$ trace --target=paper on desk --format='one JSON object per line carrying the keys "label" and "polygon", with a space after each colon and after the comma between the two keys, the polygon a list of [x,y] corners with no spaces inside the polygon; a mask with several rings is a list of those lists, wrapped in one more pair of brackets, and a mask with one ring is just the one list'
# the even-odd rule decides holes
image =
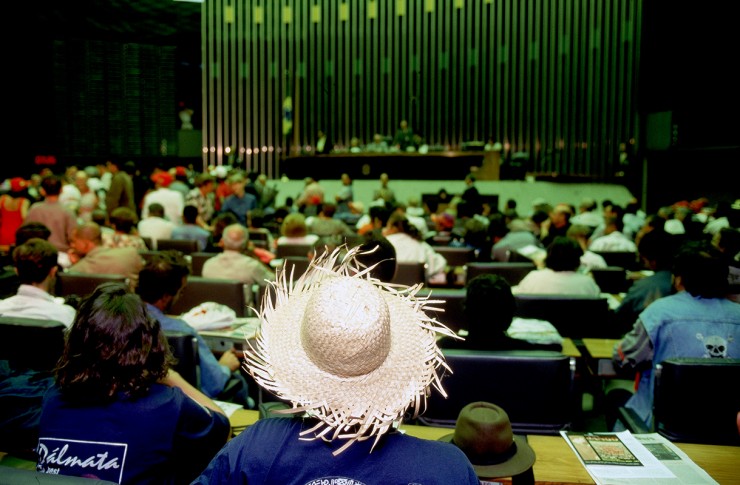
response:
{"label": "paper on desk", "polygon": [[225,412],[228,417],[231,417],[235,411],[239,409],[243,409],[243,406],[235,403],[214,400],[215,403]]}
{"label": "paper on desk", "polygon": [[611,433],[576,433],[561,430],[561,434],[597,484],[610,485],[673,484],[716,484],[714,480],[677,447],[658,434],[634,435],[627,431]]}

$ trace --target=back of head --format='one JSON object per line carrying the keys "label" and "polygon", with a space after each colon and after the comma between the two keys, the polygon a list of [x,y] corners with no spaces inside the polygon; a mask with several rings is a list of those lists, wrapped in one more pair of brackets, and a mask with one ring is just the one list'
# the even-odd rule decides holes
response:
{"label": "back of head", "polygon": [[173,250],[158,252],[151,256],[139,274],[136,292],[145,302],[153,304],[166,295],[173,297],[178,294],[190,272],[189,265],[182,252]]}
{"label": "back of head", "polygon": [[384,282],[390,282],[394,277],[396,270],[396,253],[395,248],[386,238],[381,235],[372,234],[365,242],[360,245],[360,250],[357,254],[356,258],[358,262],[368,267],[375,266],[369,273],[375,278]]}
{"label": "back of head", "polygon": [[249,234],[247,228],[242,225],[237,223],[238,224],[231,224],[224,229],[222,236],[221,241],[225,250],[241,251],[245,249],[249,240]]}
{"label": "back of head", "polygon": [[51,234],[50,229],[45,225],[39,222],[27,222],[18,228],[15,234],[16,240],[16,246],[20,245],[33,238],[39,238],[47,241]]}
{"label": "back of head", "polygon": [[152,217],[158,217],[163,218],[165,214],[164,206],[159,203],[156,202],[152,203],[148,206],[149,216]]}
{"label": "back of head", "polygon": [[91,216],[92,217],[92,221],[96,223],[102,227],[108,226],[108,214],[106,210],[102,209],[94,209]]}
{"label": "back of head", "polygon": [[554,271],[575,271],[580,265],[580,259],[584,252],[576,240],[563,236],[557,236],[547,248],[547,254],[545,262],[546,266]]}
{"label": "back of head", "polygon": [[644,234],[640,239],[638,246],[638,251],[641,258],[654,262],[655,266],[654,270],[670,270],[676,250],[677,241],[677,237],[661,230],[654,230]]}
{"label": "back of head", "polygon": [[728,267],[720,252],[707,241],[696,241],[692,240],[684,243],[679,247],[674,260],[672,272],[675,277],[680,279],[680,283],[686,291],[695,297],[710,298],[723,298],[727,296],[728,290]]}
{"label": "back of head", "polygon": [[198,208],[191,205],[186,205],[183,210],[183,221],[188,224],[195,224],[198,216]]}
{"label": "back of head", "polygon": [[125,234],[130,234],[138,221],[138,217],[135,211],[127,207],[118,207],[112,211],[110,219],[111,225],[118,231]]}
{"label": "back of head", "polygon": [[404,214],[397,212],[393,212],[390,216],[387,223],[387,226],[392,228],[399,232],[405,233],[412,237],[416,239],[422,238],[418,231],[414,225],[410,223]]}
{"label": "back of head", "polygon": [[57,266],[58,251],[55,246],[43,239],[37,238],[32,238],[17,246],[13,251],[13,261],[21,284],[25,284],[30,285],[36,283],[40,283],[49,276],[52,269]]}
{"label": "back of head", "polygon": [[508,282],[502,276],[491,274],[482,274],[471,279],[466,285],[466,293],[464,303],[464,310],[471,334],[479,334],[498,335],[509,327],[513,318],[516,307],[516,302]]}
{"label": "back of head", "polygon": [[148,314],[144,302],[123,283],[103,283],[82,301],[72,326],[68,331],[65,348],[56,372],[57,384],[66,399],[78,402],[102,402],[114,400],[119,393],[132,396],[144,395],[155,382],[165,377],[172,359],[165,335],[161,331],[159,323]]}
{"label": "back of head", "polygon": [[209,174],[207,173],[201,173],[195,177],[194,185],[199,188],[208,184],[211,183],[215,182],[215,178]]}
{"label": "back of head", "polygon": [[57,196],[61,193],[62,185],[61,179],[55,175],[48,175],[42,179],[41,186],[46,196]]}
{"label": "back of head", "polygon": [[102,244],[101,232],[101,228],[97,223],[93,222],[86,222],[81,224],[76,228],[75,232],[75,236],[83,240],[92,242],[98,245]]}
{"label": "back of head", "polygon": [[308,230],[306,224],[305,216],[300,213],[289,213],[284,219],[281,228],[282,235],[286,237],[302,237],[306,235]]}

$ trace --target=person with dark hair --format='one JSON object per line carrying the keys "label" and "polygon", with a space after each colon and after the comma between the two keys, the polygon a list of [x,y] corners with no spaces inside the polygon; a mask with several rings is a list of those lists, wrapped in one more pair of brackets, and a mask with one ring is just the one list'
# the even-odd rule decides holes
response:
{"label": "person with dark hair", "polygon": [[433,247],[426,242],[421,240],[417,229],[408,220],[403,214],[396,212],[390,216],[383,232],[383,234],[395,248],[398,262],[421,262],[426,263],[427,280],[442,278],[440,279],[445,279],[445,271],[447,262],[444,256],[434,251]]}
{"label": "person with dark hair", "polygon": [[113,159],[106,162],[106,168],[112,175],[111,181],[105,197],[105,206],[109,216],[117,207],[127,207],[132,210],[136,211],[136,201],[134,191],[134,184],[131,175],[125,171],[123,166],[120,161]]}
{"label": "person with dark hair", "polygon": [[546,322],[549,331],[556,337],[552,343],[531,343],[526,340],[512,337],[507,333],[515,320],[516,300],[506,279],[499,275],[489,274],[482,274],[475,277],[466,283],[466,293],[463,305],[467,330],[458,334],[464,336],[466,340],[444,337],[439,342],[440,348],[454,348],[476,350],[549,350],[562,351],[562,345],[557,340],[562,342],[553,326]]}
{"label": "person with dark hair", "polygon": [[565,236],[571,224],[570,219],[573,215],[573,211],[569,205],[561,203],[556,205],[550,212],[548,220],[542,224],[540,238],[543,246],[546,247],[550,245],[556,237]]}
{"label": "person with dark hair", "polygon": [[366,235],[375,232],[382,231],[385,227],[389,218],[393,211],[384,202],[383,204],[371,205],[368,211],[368,215],[369,221],[357,228],[357,233],[360,235]]}
{"label": "person with dark hair", "polygon": [[198,213],[197,223],[202,227],[208,228],[215,212],[215,194],[216,182],[214,177],[207,173],[201,173],[195,177],[195,187],[189,191],[185,200],[186,206],[196,206]]}
{"label": "person with dark hair", "polygon": [[740,306],[726,298],[728,287],[728,267],[718,251],[708,241],[688,241],[681,245],[676,254],[672,267],[673,281],[676,293],[654,301],[639,315],[632,329],[615,347],[612,360],[618,370],[640,372],[636,392],[626,401],[626,407],[633,410],[649,427],[652,422],[653,378],[655,366],[666,359],[675,357],[696,358],[704,357],[734,359],[740,358]]}
{"label": "person with dark hair", "polygon": [[10,297],[0,301],[0,316],[21,317],[27,318],[56,320],[70,327],[75,315],[75,308],[65,304],[63,298],[56,298],[52,296],[53,287],[58,269],[58,251],[53,245],[44,239],[33,238],[17,246],[13,251],[13,261],[20,285],[16,295]]}
{"label": "person with dark hair", "polygon": [[[240,362],[234,349],[224,352],[218,360],[197,331],[182,319],[170,317],[168,313],[185,285],[190,272],[188,263],[181,252],[172,250],[158,252],[151,257],[140,273],[136,292],[146,304],[147,310],[162,326],[162,330],[182,332],[197,338],[200,363],[201,390],[208,396],[215,399],[232,401],[247,406],[249,401],[246,382],[239,372]],[[222,394],[227,387],[231,389],[239,389],[237,393],[226,396]],[[226,386],[232,379],[240,382],[236,386]]]}
{"label": "person with dark hair", "polygon": [[114,231],[112,232],[101,232],[102,240],[102,245],[109,248],[132,247],[138,250],[148,250],[147,246],[142,237],[137,234],[136,227],[138,220],[136,212],[126,207],[119,207],[114,210],[111,215],[110,221]]}
{"label": "person with dark hair", "polygon": [[554,294],[577,295],[591,295],[596,296],[600,295],[600,288],[591,276],[578,272],[581,263],[580,258],[584,254],[578,242],[566,236],[557,236],[547,248],[544,268],[532,271],[525,276],[513,290],[514,294]]}
{"label": "person with dark hair", "polygon": [[71,240],[75,229],[77,225],[76,215],[72,212],[64,207],[59,201],[62,185],[61,179],[54,175],[48,175],[42,180],[41,191],[44,196],[44,200],[33,204],[30,208],[26,217],[24,223],[35,222],[43,223],[52,232],[48,240],[61,252],[65,252],[69,249]]}
{"label": "person with dark hair", "polygon": [[656,230],[647,233],[641,237],[638,249],[638,254],[643,267],[653,273],[649,276],[638,279],[631,286],[615,311],[616,323],[622,327],[631,328],[641,312],[645,310],[653,301],[674,293],[671,270],[673,259],[678,241],[677,236],[669,234],[661,230]]}
{"label": "person with dark hair", "polygon": [[175,240],[195,240],[198,244],[198,251],[204,251],[211,236],[211,232],[203,228],[197,224],[198,215],[198,208],[191,205],[184,207],[182,216],[183,220],[183,224],[174,228],[171,234],[171,238]]}
{"label": "person with dark hair", "polygon": [[78,314],[68,332],[65,348],[56,370],[56,384],[44,396],[40,425],[37,470],[45,473],[102,479],[119,483],[155,484],[170,483],[189,483],[227,441],[230,430],[228,418],[216,403],[188,383],[171,368],[173,358],[159,322],[150,316],[143,301],[122,283],[104,283],[82,301]]}
{"label": "person with dark hair", "polygon": [[369,273],[375,278],[384,282],[391,282],[396,272],[396,254],[394,246],[382,235],[371,233],[359,247],[356,258],[358,262],[368,268],[373,268]]}

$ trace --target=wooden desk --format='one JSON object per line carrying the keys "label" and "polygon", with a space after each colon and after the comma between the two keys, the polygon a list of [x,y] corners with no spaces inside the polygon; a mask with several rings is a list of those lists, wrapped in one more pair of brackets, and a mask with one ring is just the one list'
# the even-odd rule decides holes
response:
{"label": "wooden desk", "polygon": [[[528,435],[528,442],[535,452],[536,460],[534,467],[534,475],[537,483],[577,484],[594,484],[593,480],[563,438],[559,436]],[[702,468],[720,484],[740,484],[740,472],[737,467],[740,462],[740,447],[676,443],[696,464]],[[410,435],[424,439],[436,440],[454,431],[449,428],[441,428],[403,424],[400,428]],[[258,420],[258,412],[254,410],[237,410],[230,419],[233,428],[238,431]]]}
{"label": "wooden desk", "polygon": [[616,339],[588,338],[583,338],[582,341],[589,355],[593,360],[593,372],[600,377],[615,377],[617,374],[614,368],[612,360],[613,349],[620,340]]}

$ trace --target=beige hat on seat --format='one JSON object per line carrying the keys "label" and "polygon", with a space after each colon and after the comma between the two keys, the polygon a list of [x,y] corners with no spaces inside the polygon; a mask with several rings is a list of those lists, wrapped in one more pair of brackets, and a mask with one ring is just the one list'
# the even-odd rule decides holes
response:
{"label": "beige hat on seat", "polygon": [[339,248],[330,254],[326,253],[314,260],[306,273],[293,284],[286,272],[281,272],[263,300],[260,329],[255,347],[245,351],[247,369],[258,383],[281,398],[293,404],[287,413],[305,413],[318,420],[318,425],[301,434],[330,441],[339,438],[348,441],[334,453],[339,453],[356,441],[379,437],[399,425],[407,409],[412,408],[415,416],[422,407],[431,384],[444,394],[440,384],[438,370],[441,365],[447,369],[441,352],[436,344],[437,333],[454,336],[453,332],[425,314],[429,304],[441,302],[415,296],[421,285],[410,287],[386,284],[370,277],[369,268],[362,267],[355,257],[360,249]]}

